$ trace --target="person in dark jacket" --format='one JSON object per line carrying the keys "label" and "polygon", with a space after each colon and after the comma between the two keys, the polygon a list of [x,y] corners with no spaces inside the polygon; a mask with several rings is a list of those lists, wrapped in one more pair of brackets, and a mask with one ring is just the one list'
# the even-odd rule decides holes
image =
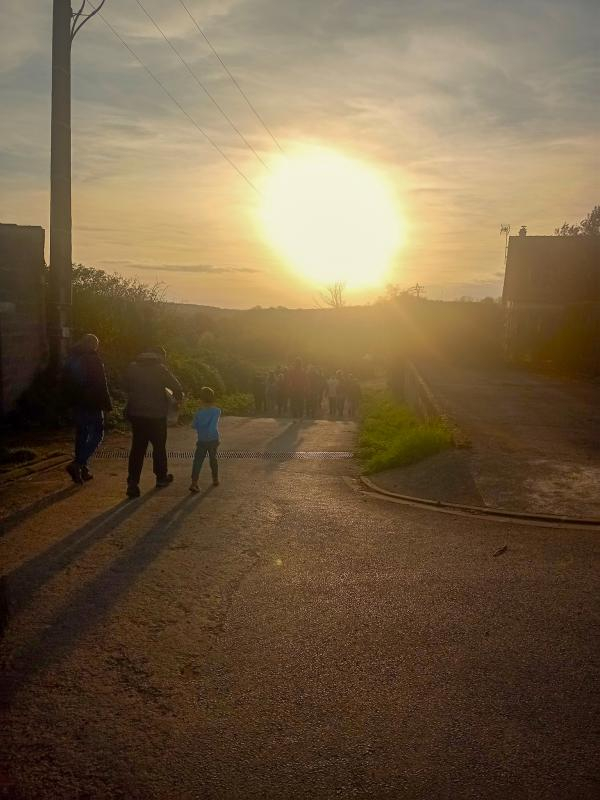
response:
{"label": "person in dark jacket", "polygon": [[287,384],[291,402],[291,412],[294,419],[301,419],[304,413],[304,403],[307,383],[306,378],[306,373],[304,369],[300,358],[296,358],[293,367],[288,370],[287,377]]}
{"label": "person in dark jacket", "polygon": [[75,458],[66,468],[74,483],[80,484],[93,478],[87,464],[104,437],[104,413],[112,408],[104,366],[98,353],[99,339],[93,334],[86,334],[72,349],[65,365],[64,380],[68,403],[71,407],[76,429],[75,440]]}
{"label": "person in dark jacket", "polygon": [[126,415],[132,425],[132,442],[129,459],[129,469],[127,489],[127,496],[136,498],[140,496],[139,483],[144,459],[148,444],[152,444],[154,473],[156,477],[156,488],[163,488],[173,481],[173,477],[168,471],[166,447],[167,433],[167,420],[171,398],[178,403],[184,398],[181,385],[165,364],[166,353],[162,347],[154,347],[139,355],[136,360],[129,365],[125,379],[125,387],[128,397]]}

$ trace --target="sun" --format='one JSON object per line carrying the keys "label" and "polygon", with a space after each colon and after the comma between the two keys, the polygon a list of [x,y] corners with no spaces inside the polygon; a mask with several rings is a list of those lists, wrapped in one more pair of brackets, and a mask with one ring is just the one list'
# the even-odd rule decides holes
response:
{"label": "sun", "polygon": [[262,229],[267,240],[292,270],[311,283],[321,285],[343,282],[350,290],[381,285],[385,282],[395,254],[402,243],[403,226],[400,212],[392,189],[386,179],[375,170],[361,162],[331,150],[310,148],[282,158],[280,165],[267,176],[261,188],[263,198],[259,214]]}

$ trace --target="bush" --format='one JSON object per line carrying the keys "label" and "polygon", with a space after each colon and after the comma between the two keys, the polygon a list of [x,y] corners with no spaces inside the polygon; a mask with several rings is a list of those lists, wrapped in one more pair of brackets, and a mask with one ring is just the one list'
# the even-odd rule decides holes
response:
{"label": "bush", "polygon": [[390,468],[409,465],[440,451],[452,445],[452,436],[441,421],[423,421],[418,419],[408,407],[398,404],[387,393],[376,393],[367,397],[362,405],[357,454],[364,472],[369,474]]}
{"label": "bush", "polygon": [[[216,403],[221,410],[224,416],[244,416],[250,413],[253,406],[253,399],[252,395],[241,393],[229,394],[217,395]],[[181,422],[190,422],[197,410],[202,407],[202,402],[195,394],[186,394],[183,402],[180,407],[179,418]]]}
{"label": "bush", "polygon": [[254,400],[251,394],[237,392],[239,393],[226,394],[217,401],[224,415],[233,416],[244,416],[250,413],[254,404]]}
{"label": "bush", "polygon": [[217,395],[224,393],[224,383],[217,369],[205,362],[202,358],[178,353],[168,354],[167,364],[169,368],[182,384],[184,391],[192,396],[199,396],[202,387],[207,386],[211,387]]}

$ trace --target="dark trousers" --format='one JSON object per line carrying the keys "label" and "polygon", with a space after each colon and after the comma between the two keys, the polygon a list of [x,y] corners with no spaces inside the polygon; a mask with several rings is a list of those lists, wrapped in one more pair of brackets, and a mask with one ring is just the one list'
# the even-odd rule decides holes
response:
{"label": "dark trousers", "polygon": [[152,444],[153,460],[153,470],[158,480],[167,476],[167,457],[166,450],[167,428],[167,418],[130,417],[132,429],[132,441],[129,459],[129,471],[128,482],[137,485],[140,479],[144,458],[149,444]]}
{"label": "dark trousers", "polygon": [[302,417],[304,412],[304,396],[302,392],[293,392],[291,396],[291,407],[292,417],[298,419]]}
{"label": "dark trousers", "polygon": [[197,442],[194,460],[192,470],[192,481],[197,481],[203,464],[206,457],[208,455],[213,480],[218,480],[218,465],[217,452],[219,445],[219,441]]}
{"label": "dark trousers", "polygon": [[75,462],[81,467],[86,467],[89,460],[103,439],[104,431],[104,416],[102,410],[73,409],[73,415],[76,427],[75,442]]}
{"label": "dark trousers", "polygon": [[306,397],[306,411],[307,417],[311,418],[315,418],[317,411],[317,397],[316,393],[308,393]]}

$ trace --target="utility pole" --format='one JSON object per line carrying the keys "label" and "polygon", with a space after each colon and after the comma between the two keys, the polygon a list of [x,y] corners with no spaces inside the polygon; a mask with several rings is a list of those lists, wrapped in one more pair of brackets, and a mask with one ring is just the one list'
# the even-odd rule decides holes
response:
{"label": "utility pole", "polygon": [[52,59],[51,161],[50,255],[48,308],[49,324],[49,339],[52,367],[57,368],[64,362],[68,351],[71,334],[72,276],[71,163],[71,45],[76,34],[89,19],[99,12],[105,1],[101,0],[89,13],[85,13],[88,0],[83,0],[77,12],[72,12],[70,0],[53,0]]}
{"label": "utility pole", "polygon": [[72,258],[71,219],[71,30],[72,14],[70,0],[53,0],[52,61],[51,160],[50,256],[49,287],[49,334],[52,365],[57,367],[64,362],[69,347],[71,319],[71,280]]}

